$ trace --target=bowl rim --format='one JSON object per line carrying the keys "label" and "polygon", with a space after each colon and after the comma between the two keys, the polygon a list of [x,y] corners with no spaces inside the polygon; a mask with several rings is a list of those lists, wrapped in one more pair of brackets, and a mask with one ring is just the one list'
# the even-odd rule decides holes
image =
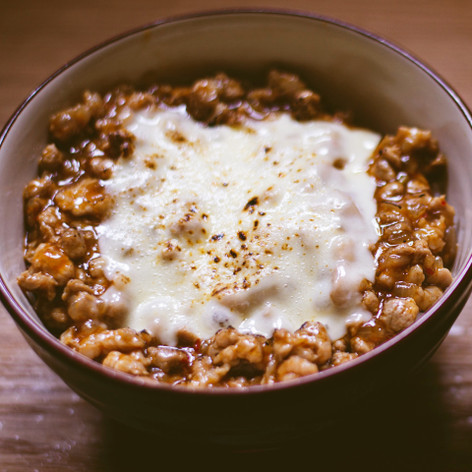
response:
{"label": "bowl rim", "polygon": [[[176,395],[206,396],[211,395],[237,396],[242,395],[259,395],[304,386],[313,382],[322,383],[347,371],[351,372],[378,358],[387,350],[391,350],[403,343],[410,334],[420,330],[437,318],[440,312],[445,312],[453,305],[458,305],[468,297],[472,282],[472,254],[468,255],[461,270],[438,302],[407,328],[371,351],[337,367],[295,379],[271,384],[232,388],[224,387],[194,387],[166,384],[135,376],[106,367],[64,345],[42,325],[42,327],[22,308],[8,288],[2,274],[0,274],[0,300],[25,336],[25,334],[51,355],[66,363],[74,363],[74,368],[98,378],[104,376],[108,381],[117,382],[130,388],[171,392]],[[357,34],[379,44],[407,60],[436,82],[455,104],[468,124],[472,129],[472,117],[470,111],[458,94],[440,75],[409,51],[376,34],[338,19],[298,9],[268,8],[235,8],[213,9],[168,16],[128,30],[113,36],[91,47],[68,61],[35,87],[10,116],[0,133],[0,149],[17,119],[38,93],[57,77],[77,63],[110,45],[119,41],[155,28],[191,20],[206,19],[219,16],[246,15],[250,16],[269,15],[293,17],[327,24]],[[454,298],[457,289],[458,298]]]}

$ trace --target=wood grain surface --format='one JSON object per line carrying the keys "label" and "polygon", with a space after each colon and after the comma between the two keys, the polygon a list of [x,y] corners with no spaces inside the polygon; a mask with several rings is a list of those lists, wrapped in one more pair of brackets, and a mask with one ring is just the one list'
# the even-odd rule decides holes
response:
{"label": "wood grain surface", "polygon": [[[175,470],[266,470],[461,471],[472,471],[472,304],[469,303],[435,356],[418,372],[380,397],[370,399],[348,420],[304,441],[285,445],[273,451],[227,451],[139,433],[108,419],[76,395],[39,360],[24,341],[5,310],[0,309],[0,472],[17,472],[158,470],[171,467]],[[1,0],[0,19],[0,121],[2,125],[31,90],[66,61],[99,42],[128,29],[171,15],[208,9],[249,6],[278,7],[312,11],[326,16],[338,18],[384,36],[420,57],[452,85],[468,104],[472,105],[472,63],[470,56],[472,41],[472,3],[466,0],[323,0],[261,1],[256,4],[224,0],[175,0],[169,3],[162,0],[84,0],[72,2],[68,0]],[[197,439],[199,425],[193,425]]]}

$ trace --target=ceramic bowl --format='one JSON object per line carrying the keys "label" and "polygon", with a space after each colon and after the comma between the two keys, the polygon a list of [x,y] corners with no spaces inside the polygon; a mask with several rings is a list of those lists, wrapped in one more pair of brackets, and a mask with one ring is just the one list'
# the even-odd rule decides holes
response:
{"label": "ceramic bowl", "polygon": [[[442,341],[467,300],[471,287],[472,210],[469,203],[472,199],[472,138],[471,115],[456,93],[436,74],[414,57],[382,39],[342,23],[307,14],[272,11],[226,11],[200,14],[160,21],[119,36],[83,54],[56,72],[31,94],[8,121],[0,137],[0,219],[3,223],[0,227],[0,291],[3,302],[32,348],[74,391],[112,417],[133,426],[170,435],[193,436],[197,427],[199,439],[224,444],[267,444],[321,427],[325,422],[333,420],[355,402],[392,381],[397,382],[427,359]],[[457,211],[458,254],[453,269],[454,281],[439,302],[406,330],[373,351],[345,365],[314,375],[275,385],[225,390],[221,388],[194,390],[144,382],[140,379],[106,368],[65,347],[45,329],[16,282],[16,277],[24,270],[22,188],[35,175],[38,155],[46,143],[48,117],[54,112],[77,102],[84,88],[103,91],[120,82],[135,83],[149,73],[158,79],[188,82],[204,74],[222,70],[251,77],[263,73],[273,65],[297,72],[335,108],[353,111],[358,123],[382,132],[393,132],[400,124],[430,129],[449,158],[449,199]]]}

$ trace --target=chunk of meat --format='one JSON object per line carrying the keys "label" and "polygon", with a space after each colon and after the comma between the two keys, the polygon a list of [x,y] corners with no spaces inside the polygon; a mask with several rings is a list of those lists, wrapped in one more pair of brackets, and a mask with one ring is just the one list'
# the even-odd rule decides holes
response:
{"label": "chunk of meat", "polygon": [[241,361],[245,361],[253,365],[257,368],[263,369],[264,357],[264,347],[263,349],[264,338],[255,336],[242,334],[232,328],[227,328],[217,332],[210,342],[208,353],[213,360],[214,364],[218,365],[225,364],[232,366],[238,365]]}
{"label": "chunk of meat", "polygon": [[313,361],[320,365],[324,364],[331,357],[332,351],[331,341],[324,325],[318,322],[306,322],[295,333],[296,343],[292,353],[300,356],[308,358],[305,354],[307,352],[314,352],[314,357]]}
{"label": "chunk of meat", "polygon": [[55,201],[60,209],[71,214],[75,217],[90,217],[98,219],[102,218],[106,215],[112,204],[112,200],[98,180],[86,177],[74,184],[59,191],[55,197]]}
{"label": "chunk of meat", "polygon": [[430,286],[423,289],[420,287],[417,292],[414,298],[418,306],[421,311],[425,311],[428,309],[442,296],[443,292],[439,287],[434,286]]}
{"label": "chunk of meat", "polygon": [[331,361],[331,365],[334,366],[338,366],[345,363],[357,358],[359,354],[355,353],[343,352],[338,351],[333,354]]}
{"label": "chunk of meat", "polygon": [[59,243],[64,252],[66,253],[69,258],[75,261],[80,261],[86,256],[87,252],[87,247],[85,238],[83,232],[73,227],[69,227],[62,232],[60,236]]}
{"label": "chunk of meat", "polygon": [[144,359],[142,355],[139,357],[135,355],[131,354],[124,354],[118,351],[111,351],[105,358],[103,361],[103,365],[132,375],[139,376],[147,376],[148,372],[143,362]]}
{"label": "chunk of meat", "polygon": [[188,353],[183,350],[169,346],[161,346],[156,347],[150,346],[147,351],[149,360],[151,366],[157,367],[168,374],[170,373],[181,372],[187,370],[191,363],[191,359]]}
{"label": "chunk of meat", "polygon": [[311,362],[304,358],[296,355],[293,355],[286,360],[281,363],[277,370],[278,381],[285,381],[312,374],[317,373],[319,369],[316,364]]}
{"label": "chunk of meat", "polygon": [[96,320],[101,318],[105,312],[105,303],[99,298],[87,291],[80,291],[71,296],[68,300],[68,305],[67,312],[70,318],[75,322],[82,322],[91,319]]}
{"label": "chunk of meat", "polygon": [[21,288],[25,291],[35,292],[39,292],[43,293],[45,297],[49,300],[54,300],[56,293],[56,289],[58,285],[57,281],[49,274],[41,272],[35,272],[31,268],[21,273],[17,280],[17,281]]}
{"label": "chunk of meat", "polygon": [[36,197],[48,198],[52,196],[57,187],[57,186],[51,178],[50,176],[44,176],[44,177],[31,180],[26,186],[23,191],[23,198],[26,200]]}
{"label": "chunk of meat", "polygon": [[400,332],[412,324],[416,319],[420,309],[412,298],[394,298],[386,301],[383,306],[382,313],[380,317],[384,322],[388,328],[395,332]]}
{"label": "chunk of meat", "polygon": [[57,284],[61,286],[65,285],[69,279],[73,278],[75,274],[75,266],[66,254],[58,247],[52,244],[43,243],[38,246],[35,252],[32,261],[32,266],[33,271],[46,273],[53,277]]}
{"label": "chunk of meat", "polygon": [[46,208],[38,214],[37,218],[37,222],[39,226],[39,230],[44,241],[48,241],[52,243],[56,242],[59,234],[63,228],[63,221],[62,216],[56,207],[51,206]]}
{"label": "chunk of meat", "polygon": [[359,355],[364,354],[370,351],[375,347],[375,343],[371,341],[369,341],[359,336],[355,336],[351,338],[350,343],[351,349],[355,354]]}
{"label": "chunk of meat", "polygon": [[49,130],[52,137],[59,142],[64,142],[70,139],[81,135],[85,130],[92,118],[97,117],[102,108],[102,100],[99,94],[86,91],[83,97],[83,102],[56,114],[51,117],[49,125]]}
{"label": "chunk of meat", "polygon": [[112,160],[108,158],[100,157],[92,157],[87,163],[87,167],[91,175],[99,179],[105,180],[111,178],[114,164]]}
{"label": "chunk of meat", "polygon": [[61,168],[65,158],[63,153],[57,148],[55,144],[51,143],[46,146],[42,152],[39,162],[39,167],[40,171],[46,170],[49,171],[56,171]]}
{"label": "chunk of meat", "polygon": [[96,359],[107,355],[112,351],[118,351],[123,353],[127,353],[137,350],[144,349],[147,341],[149,341],[150,336],[145,333],[138,333],[129,328],[122,328],[114,330],[99,329],[86,336],[82,336],[80,332],[76,327],[72,327],[61,335],[61,342],[73,348],[80,353],[92,359]]}
{"label": "chunk of meat", "polygon": [[286,330],[282,329],[275,330],[273,336],[273,352],[277,359],[282,360],[287,358],[292,355],[296,355],[320,366],[326,362],[331,356],[332,350],[331,341],[325,328],[321,323],[307,322],[293,334]]}
{"label": "chunk of meat", "polygon": [[273,69],[269,72],[268,79],[268,83],[269,87],[273,90],[276,95],[280,97],[292,97],[299,92],[306,89],[305,85],[297,75]]}

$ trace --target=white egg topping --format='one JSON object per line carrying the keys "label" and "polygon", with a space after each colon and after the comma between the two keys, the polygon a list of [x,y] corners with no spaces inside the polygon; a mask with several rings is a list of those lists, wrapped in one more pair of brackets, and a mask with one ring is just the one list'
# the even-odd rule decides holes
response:
{"label": "white egg topping", "polygon": [[177,331],[185,329],[207,339],[222,327],[233,326],[241,331],[270,337],[275,328],[297,329],[308,319],[324,323],[333,340],[345,334],[346,321],[371,317],[362,307],[359,286],[364,278],[373,280],[375,272],[374,259],[367,247],[378,238],[375,221],[374,179],[367,174],[367,162],[379,139],[377,134],[326,121],[297,122],[285,113],[264,121],[250,121],[240,127],[220,126],[210,127],[195,121],[182,108],[137,112],[128,119],[127,127],[136,137],[135,151],[131,157],[118,159],[112,178],[104,183],[114,200],[111,216],[97,227],[100,250],[107,263],[107,275],[124,294],[129,310],[127,325],[138,330],[147,329],[166,344],[175,344]]}

